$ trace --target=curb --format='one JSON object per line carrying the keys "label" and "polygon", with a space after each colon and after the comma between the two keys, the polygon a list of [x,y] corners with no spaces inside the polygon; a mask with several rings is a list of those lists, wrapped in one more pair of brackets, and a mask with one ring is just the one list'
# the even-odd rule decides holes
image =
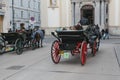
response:
{"label": "curb", "polygon": [[120,68],[120,56],[119,52],[119,50],[120,52],[119,47],[114,47],[114,49],[115,55],[119,66]]}

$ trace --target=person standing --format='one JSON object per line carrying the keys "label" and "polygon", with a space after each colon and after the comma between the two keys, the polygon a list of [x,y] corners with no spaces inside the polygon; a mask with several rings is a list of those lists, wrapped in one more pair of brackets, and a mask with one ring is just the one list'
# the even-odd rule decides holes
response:
{"label": "person standing", "polygon": [[109,39],[109,31],[107,27],[105,30],[105,39]]}
{"label": "person standing", "polygon": [[101,31],[101,39],[105,39],[105,30],[103,28]]}
{"label": "person standing", "polygon": [[8,33],[11,32],[13,31],[11,30],[13,29],[9,28]]}
{"label": "person standing", "polygon": [[20,25],[20,30],[17,32],[19,32],[23,35],[22,36],[25,43],[26,37],[27,39],[26,32],[24,25],[26,24],[22,23]]}

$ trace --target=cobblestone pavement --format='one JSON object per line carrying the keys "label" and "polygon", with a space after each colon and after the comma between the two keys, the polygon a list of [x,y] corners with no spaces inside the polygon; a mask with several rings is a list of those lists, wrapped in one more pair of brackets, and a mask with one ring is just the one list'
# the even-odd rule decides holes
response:
{"label": "cobblestone pavement", "polygon": [[85,65],[83,66],[82,67],[80,63],[80,59],[79,55],[74,56],[70,55],[71,56],[67,59],[64,59],[62,56],[60,63],[58,64],[54,64],[51,59],[50,51],[51,47],[51,43],[55,40],[54,38],[50,36],[46,36],[45,40],[44,41],[44,47],[42,48],[37,49],[33,50],[29,49],[25,49],[22,55],[16,55],[15,52],[6,53],[2,55],[0,55],[0,80],[120,80],[120,67],[119,62],[120,46],[119,47],[120,40],[118,39],[112,39],[114,38],[107,40],[101,40],[100,50],[97,53],[95,57],[92,56],[89,50],[87,56],[87,61]]}

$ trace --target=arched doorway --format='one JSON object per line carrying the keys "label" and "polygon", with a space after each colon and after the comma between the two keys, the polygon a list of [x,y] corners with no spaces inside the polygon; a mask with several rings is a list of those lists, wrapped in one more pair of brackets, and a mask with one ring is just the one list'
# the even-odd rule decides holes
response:
{"label": "arched doorway", "polygon": [[91,5],[84,5],[83,7],[82,5],[81,12],[81,20],[86,19],[87,21],[88,22],[83,25],[95,24],[94,23],[94,7]]}

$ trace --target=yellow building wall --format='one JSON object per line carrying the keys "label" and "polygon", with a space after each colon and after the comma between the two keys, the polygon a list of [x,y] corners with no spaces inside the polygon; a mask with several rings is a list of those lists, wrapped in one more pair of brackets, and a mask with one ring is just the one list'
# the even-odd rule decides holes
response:
{"label": "yellow building wall", "polygon": [[0,32],[3,32],[3,16],[0,16]]}

